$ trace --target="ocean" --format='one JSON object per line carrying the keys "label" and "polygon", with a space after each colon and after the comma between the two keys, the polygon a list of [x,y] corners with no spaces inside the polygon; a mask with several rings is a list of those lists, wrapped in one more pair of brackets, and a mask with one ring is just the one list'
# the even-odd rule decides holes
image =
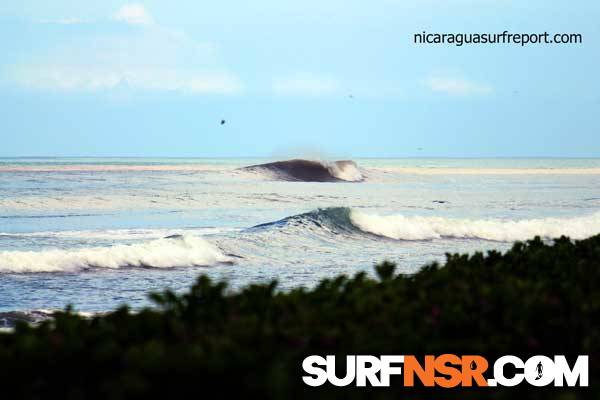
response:
{"label": "ocean", "polygon": [[427,263],[444,261],[445,253],[506,250],[516,241],[541,236],[547,240],[564,234],[579,240],[600,233],[600,159],[417,159],[356,159],[336,164],[332,162],[263,165],[276,160],[251,159],[87,158],[0,158],[0,312],[63,309],[68,303],[81,312],[103,312],[127,303],[134,308],[148,306],[147,292],[170,288],[179,292],[189,287],[200,273],[227,282],[232,290],[252,283],[278,280],[280,290],[314,285],[324,278],[363,271],[373,273],[373,264],[385,260],[397,262],[398,272],[411,274]]}

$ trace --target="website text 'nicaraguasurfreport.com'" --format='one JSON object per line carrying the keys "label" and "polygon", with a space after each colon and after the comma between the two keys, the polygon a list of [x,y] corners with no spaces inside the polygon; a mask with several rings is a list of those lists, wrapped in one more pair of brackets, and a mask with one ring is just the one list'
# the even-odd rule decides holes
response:
{"label": "website text 'nicaraguasurfreport.com'", "polygon": [[498,33],[432,33],[425,31],[413,34],[413,40],[415,44],[424,45],[444,44],[457,46],[470,45],[480,45],[511,44],[523,46],[544,44],[549,45],[570,45],[583,43],[583,35],[579,33],[551,33],[547,32],[535,33],[513,33],[506,30]]}

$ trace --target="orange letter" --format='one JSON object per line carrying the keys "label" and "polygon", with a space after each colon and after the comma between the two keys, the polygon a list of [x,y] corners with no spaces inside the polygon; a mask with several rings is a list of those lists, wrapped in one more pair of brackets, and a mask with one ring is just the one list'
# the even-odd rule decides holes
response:
{"label": "orange letter", "polygon": [[484,357],[480,356],[462,356],[462,386],[472,386],[472,380],[474,379],[478,386],[488,386],[487,381],[483,376],[483,374],[488,368],[488,362]]}
{"label": "orange letter", "polygon": [[429,355],[425,357],[425,366],[424,370],[414,356],[406,355],[404,358],[404,387],[410,387],[414,386],[414,374],[416,374],[423,385],[429,387],[434,385],[435,370],[434,369],[434,356]]}
{"label": "orange letter", "polygon": [[450,367],[445,364],[461,365],[461,360],[458,356],[451,354],[445,354],[436,358],[435,363],[435,369],[440,373],[444,375],[448,375],[450,377],[436,377],[435,380],[436,384],[442,387],[447,388],[451,388],[457,386],[461,381],[462,376],[461,372],[458,368]]}

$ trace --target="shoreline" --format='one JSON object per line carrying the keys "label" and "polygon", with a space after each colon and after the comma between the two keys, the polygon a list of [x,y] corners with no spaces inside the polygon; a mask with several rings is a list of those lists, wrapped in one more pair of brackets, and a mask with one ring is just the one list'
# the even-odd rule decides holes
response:
{"label": "shoreline", "polygon": [[[538,168],[511,168],[485,167],[477,168],[455,167],[396,167],[362,166],[358,167],[367,173],[372,172],[391,173],[411,175],[600,175],[600,167]],[[56,165],[34,166],[30,165],[22,166],[0,166],[0,173],[17,173],[21,172],[30,173],[73,172],[124,172],[135,171],[158,172],[162,171],[175,172],[231,172],[238,171],[239,167],[235,165],[196,164],[146,165],[123,165],[119,164],[97,165],[80,164],[82,165]]]}

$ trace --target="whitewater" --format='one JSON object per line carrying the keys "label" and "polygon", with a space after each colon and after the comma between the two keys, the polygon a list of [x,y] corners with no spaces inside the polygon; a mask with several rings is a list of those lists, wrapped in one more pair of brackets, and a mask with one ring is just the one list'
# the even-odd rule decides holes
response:
{"label": "whitewater", "polygon": [[396,262],[401,273],[413,273],[426,263],[443,260],[446,253],[508,249],[513,243],[538,236],[547,241],[565,235],[578,240],[600,233],[600,160],[596,159],[308,159],[106,159],[0,159],[0,312],[56,309],[72,303],[78,311],[103,312],[125,302],[135,308],[148,304],[146,293],[167,288],[183,291],[200,273],[228,281],[232,290],[250,283],[278,279],[281,290],[316,284],[319,280],[340,274],[371,273],[373,264],[386,259]]}

